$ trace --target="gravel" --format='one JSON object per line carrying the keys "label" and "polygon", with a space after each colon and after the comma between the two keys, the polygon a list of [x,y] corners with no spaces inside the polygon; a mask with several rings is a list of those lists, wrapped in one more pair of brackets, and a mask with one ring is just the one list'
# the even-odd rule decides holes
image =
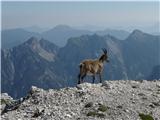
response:
{"label": "gravel", "polygon": [[[33,86],[26,96],[22,101],[17,109],[8,111],[1,115],[2,120],[141,120],[139,114],[149,115],[155,119],[153,120],[160,120],[160,81],[156,80],[152,81],[140,80],[142,81],[128,80],[117,80],[113,81],[106,81],[102,83],[97,84],[85,83],[75,86],[77,87],[72,87],[64,88],[59,90],[53,89],[44,90],[40,88]],[[1,99],[9,99],[15,101],[10,97],[8,98],[6,94],[5,95],[1,94]],[[2,106],[6,105],[1,103],[1,110],[3,110]]]}

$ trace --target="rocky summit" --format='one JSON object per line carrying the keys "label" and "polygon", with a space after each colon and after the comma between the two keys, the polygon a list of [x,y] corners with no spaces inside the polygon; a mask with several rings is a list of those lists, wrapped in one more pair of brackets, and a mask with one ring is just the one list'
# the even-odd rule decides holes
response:
{"label": "rocky summit", "polygon": [[2,93],[1,98],[1,116],[2,120],[160,120],[160,80],[149,81],[143,80],[138,81],[132,80],[116,80],[114,81],[106,81],[102,83],[97,84],[85,83],[78,85],[75,87],[71,87],[60,89],[50,89],[46,90],[33,86],[26,96],[26,97],[16,100],[14,100],[6,94]]}

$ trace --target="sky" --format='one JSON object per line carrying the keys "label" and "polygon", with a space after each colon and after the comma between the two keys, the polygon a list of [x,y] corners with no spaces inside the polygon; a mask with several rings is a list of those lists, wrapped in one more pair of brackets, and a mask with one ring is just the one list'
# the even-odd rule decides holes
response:
{"label": "sky", "polygon": [[91,25],[96,26],[111,27],[109,28],[115,27],[120,28],[139,27],[147,27],[156,26],[159,22],[159,5],[158,1],[150,2],[144,1],[146,2],[140,2],[136,1],[132,2],[127,1],[123,2],[108,2],[54,2],[43,2],[19,2],[13,2],[9,1],[11,2],[2,2],[2,29],[6,29],[32,26],[47,27],[51,28],[59,24],[64,24],[72,26],[84,26]]}

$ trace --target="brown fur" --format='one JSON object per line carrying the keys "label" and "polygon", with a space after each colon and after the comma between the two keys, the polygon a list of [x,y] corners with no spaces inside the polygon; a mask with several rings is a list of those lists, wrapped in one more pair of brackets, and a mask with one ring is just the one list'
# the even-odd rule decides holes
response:
{"label": "brown fur", "polygon": [[96,73],[97,74],[99,74],[100,80],[100,82],[102,82],[101,75],[103,70],[104,62],[104,61],[109,62],[107,54],[107,50],[106,52],[104,52],[103,56],[102,54],[100,58],[95,60],[89,59],[85,60],[80,63],[80,72],[78,76],[79,79],[78,82],[79,85],[82,81],[83,83],[83,78],[87,75],[92,75],[93,79],[93,84],[94,82]]}

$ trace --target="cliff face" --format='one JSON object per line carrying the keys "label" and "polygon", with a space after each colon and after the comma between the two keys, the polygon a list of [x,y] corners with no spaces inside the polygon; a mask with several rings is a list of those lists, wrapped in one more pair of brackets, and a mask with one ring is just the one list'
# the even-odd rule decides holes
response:
{"label": "cliff face", "polygon": [[[160,81],[147,81],[143,80],[141,81],[125,80],[107,81],[103,83],[96,84],[84,83],[71,88],[65,88],[57,90],[53,89],[44,90],[36,87],[32,87],[28,94],[27,94],[25,98],[22,98],[18,100],[14,100],[10,99],[11,103],[18,103],[17,107],[13,110],[10,109],[2,114],[2,119],[5,120],[9,119],[10,120],[29,120],[27,119],[50,120],[52,119],[57,120],[101,120],[99,119],[106,120],[143,120],[143,117],[147,117],[151,119],[158,120],[160,119]],[[1,100],[5,101],[6,97],[3,98],[3,94]],[[7,103],[3,102],[2,104],[3,106]]]}

